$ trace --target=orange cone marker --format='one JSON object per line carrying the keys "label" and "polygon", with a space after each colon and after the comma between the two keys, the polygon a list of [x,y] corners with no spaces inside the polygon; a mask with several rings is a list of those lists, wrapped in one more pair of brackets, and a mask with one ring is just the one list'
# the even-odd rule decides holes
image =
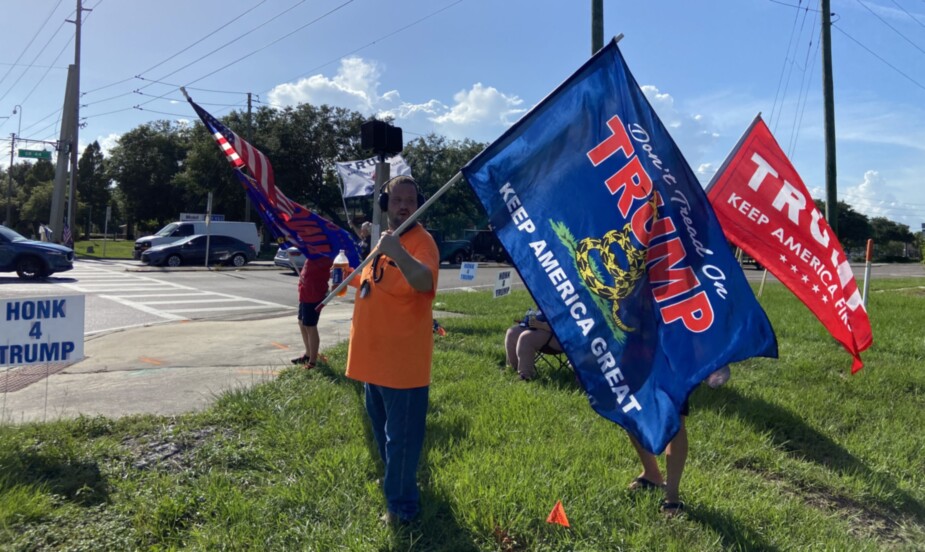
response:
{"label": "orange cone marker", "polygon": [[547,523],[552,523],[561,525],[565,527],[570,527],[570,525],[561,502],[559,499],[547,518]]}

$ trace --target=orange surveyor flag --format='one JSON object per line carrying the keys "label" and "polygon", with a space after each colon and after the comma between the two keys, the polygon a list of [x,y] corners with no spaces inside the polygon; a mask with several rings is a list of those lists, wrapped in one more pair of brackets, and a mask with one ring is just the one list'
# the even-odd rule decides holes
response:
{"label": "orange surveyor flag", "polygon": [[547,518],[547,523],[553,523],[561,525],[565,527],[570,527],[570,525],[561,502],[561,500],[557,501],[557,502]]}

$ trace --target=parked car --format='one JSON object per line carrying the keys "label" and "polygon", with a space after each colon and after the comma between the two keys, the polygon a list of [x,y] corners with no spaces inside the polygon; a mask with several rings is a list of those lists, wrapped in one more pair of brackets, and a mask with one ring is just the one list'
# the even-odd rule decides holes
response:
{"label": "parked car", "polygon": [[227,221],[215,221],[208,224],[203,221],[182,221],[170,223],[153,235],[139,238],[134,242],[133,259],[140,259],[143,252],[153,246],[170,244],[190,236],[202,234],[209,234],[213,236],[231,236],[254,246],[254,250],[259,254],[260,248],[260,242],[255,223],[251,222]]}
{"label": "parked car", "polygon": [[274,265],[293,270],[297,274],[299,274],[306,260],[305,257],[298,248],[292,247],[280,246],[274,259]]}
{"label": "parked car", "polygon": [[254,246],[232,237],[218,235],[209,237],[204,235],[195,235],[169,244],[154,246],[144,251],[141,255],[141,263],[155,266],[162,265],[174,267],[184,264],[204,264],[206,252],[207,238],[209,249],[209,264],[218,263],[227,264],[239,267],[257,258]]}
{"label": "parked car", "polygon": [[486,229],[482,230],[464,230],[465,236],[470,243],[470,248],[472,260],[478,262],[489,261],[493,261],[501,263],[510,263],[511,259],[495,234],[491,230]]}
{"label": "parked car", "polygon": [[54,273],[73,269],[74,253],[72,249],[62,245],[28,239],[11,229],[0,225],[0,272],[16,272],[20,279],[33,280],[43,279]]}
{"label": "parked car", "polygon": [[441,263],[460,264],[471,259],[471,248],[469,240],[445,240],[441,232],[435,229],[427,229],[434,239],[438,248]]}

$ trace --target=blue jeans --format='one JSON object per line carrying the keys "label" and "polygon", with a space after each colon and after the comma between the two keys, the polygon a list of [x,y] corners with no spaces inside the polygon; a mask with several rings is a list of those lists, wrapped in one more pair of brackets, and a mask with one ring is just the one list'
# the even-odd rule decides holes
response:
{"label": "blue jeans", "polygon": [[420,512],[420,499],[416,479],[416,473],[423,446],[429,390],[428,386],[410,389],[397,389],[365,383],[366,407],[381,458],[385,466],[383,488],[389,511],[403,520],[410,520]]}

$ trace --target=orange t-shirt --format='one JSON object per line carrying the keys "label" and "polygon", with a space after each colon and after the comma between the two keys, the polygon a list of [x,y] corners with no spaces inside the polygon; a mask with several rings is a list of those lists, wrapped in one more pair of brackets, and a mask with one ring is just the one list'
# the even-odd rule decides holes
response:
{"label": "orange t-shirt", "polygon": [[351,328],[346,375],[352,379],[396,389],[409,389],[430,385],[433,344],[433,324],[432,303],[436,293],[439,267],[439,251],[431,235],[419,224],[400,236],[400,242],[410,255],[429,268],[433,275],[433,288],[427,292],[416,291],[410,286],[397,266],[390,258],[384,255],[376,262],[368,264],[354,281],[359,283],[368,282],[369,290],[366,297],[361,297],[361,290],[357,289]]}

